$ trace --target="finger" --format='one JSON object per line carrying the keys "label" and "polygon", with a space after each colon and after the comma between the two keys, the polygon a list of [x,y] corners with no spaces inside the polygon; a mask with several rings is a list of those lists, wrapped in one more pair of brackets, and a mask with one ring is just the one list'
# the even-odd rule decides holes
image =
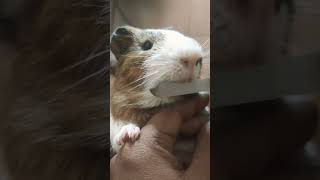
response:
{"label": "finger", "polygon": [[110,167],[109,165],[110,169],[109,171],[110,173],[110,178],[111,180],[115,179],[114,176],[117,172],[115,171],[117,171],[116,167],[117,167],[116,163],[117,155],[115,155],[115,156],[111,158],[110,163]]}
{"label": "finger", "polygon": [[181,115],[182,119],[187,119],[200,112],[208,105],[209,100],[209,96],[206,94],[202,94],[195,97],[194,97],[193,101],[183,102],[180,103],[173,107],[173,110],[177,111],[180,115]]}
{"label": "finger", "polygon": [[193,155],[192,161],[189,168],[188,169],[185,173],[185,175],[187,180],[200,179],[210,179],[210,126],[208,122],[201,130],[198,136],[197,143],[195,151]]}
{"label": "finger", "polygon": [[190,136],[193,135],[198,132],[203,125],[208,122],[209,118],[209,116],[208,112],[204,112],[200,114],[191,118],[191,119],[183,121],[182,125],[180,130],[181,134]]}
{"label": "finger", "polygon": [[172,152],[176,137],[180,129],[182,119],[187,117],[191,117],[198,112],[204,108],[208,102],[208,96],[198,96],[190,100],[180,103],[175,106],[171,107],[171,109],[168,108],[155,115],[147,124],[147,125],[142,128],[141,133],[140,139],[143,141],[150,142],[156,140],[157,143],[168,151]]}
{"label": "finger", "polygon": [[164,110],[153,117],[146,126],[143,127],[141,131],[140,141],[143,141],[145,145],[152,144],[151,146],[154,146],[154,144],[158,145],[166,150],[173,153],[173,149],[177,134],[180,128],[181,122],[182,121],[181,117],[177,112],[169,110]]}

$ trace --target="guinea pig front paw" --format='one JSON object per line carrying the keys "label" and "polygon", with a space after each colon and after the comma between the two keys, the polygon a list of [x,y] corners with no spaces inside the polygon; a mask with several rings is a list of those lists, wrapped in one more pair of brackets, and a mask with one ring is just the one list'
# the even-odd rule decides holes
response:
{"label": "guinea pig front paw", "polygon": [[127,142],[131,141],[132,142],[138,139],[140,134],[140,128],[137,126],[133,124],[129,124],[124,126],[123,126],[120,131],[117,135],[116,138],[116,142],[118,145],[122,145],[126,143]]}

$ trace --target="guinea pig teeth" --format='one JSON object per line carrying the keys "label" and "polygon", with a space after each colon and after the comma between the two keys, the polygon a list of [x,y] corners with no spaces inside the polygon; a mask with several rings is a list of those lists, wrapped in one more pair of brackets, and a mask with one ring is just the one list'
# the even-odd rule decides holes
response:
{"label": "guinea pig teeth", "polygon": [[191,82],[186,83],[168,82],[163,82],[159,84],[156,88],[150,90],[150,91],[154,96],[161,97],[170,97],[183,95],[192,94],[204,91],[205,92],[209,92],[210,90],[210,79],[205,79],[199,80],[201,79],[196,79]]}
{"label": "guinea pig teeth", "polygon": [[197,63],[195,68],[194,75],[195,78],[198,79],[200,78],[201,70],[201,65],[202,67],[201,63]]}

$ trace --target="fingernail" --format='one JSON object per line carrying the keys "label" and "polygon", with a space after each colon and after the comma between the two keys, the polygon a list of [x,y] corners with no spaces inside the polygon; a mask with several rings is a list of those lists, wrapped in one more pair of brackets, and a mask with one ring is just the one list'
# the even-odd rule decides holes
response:
{"label": "fingernail", "polygon": [[201,109],[205,107],[203,106],[206,106],[209,102],[209,94],[199,94],[198,98],[199,98],[197,102],[197,110],[198,108]]}
{"label": "fingernail", "polygon": [[[209,96],[210,98],[209,93],[199,93],[199,96],[202,101],[210,101],[209,100]],[[208,103],[209,102],[207,102],[207,103]]]}

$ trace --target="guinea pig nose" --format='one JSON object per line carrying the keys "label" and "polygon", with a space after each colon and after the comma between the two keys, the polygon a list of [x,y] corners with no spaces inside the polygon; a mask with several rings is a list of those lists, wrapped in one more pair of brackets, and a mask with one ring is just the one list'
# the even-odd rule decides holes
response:
{"label": "guinea pig nose", "polygon": [[182,58],[181,61],[182,64],[186,66],[188,66],[190,61],[190,60],[186,58]]}

